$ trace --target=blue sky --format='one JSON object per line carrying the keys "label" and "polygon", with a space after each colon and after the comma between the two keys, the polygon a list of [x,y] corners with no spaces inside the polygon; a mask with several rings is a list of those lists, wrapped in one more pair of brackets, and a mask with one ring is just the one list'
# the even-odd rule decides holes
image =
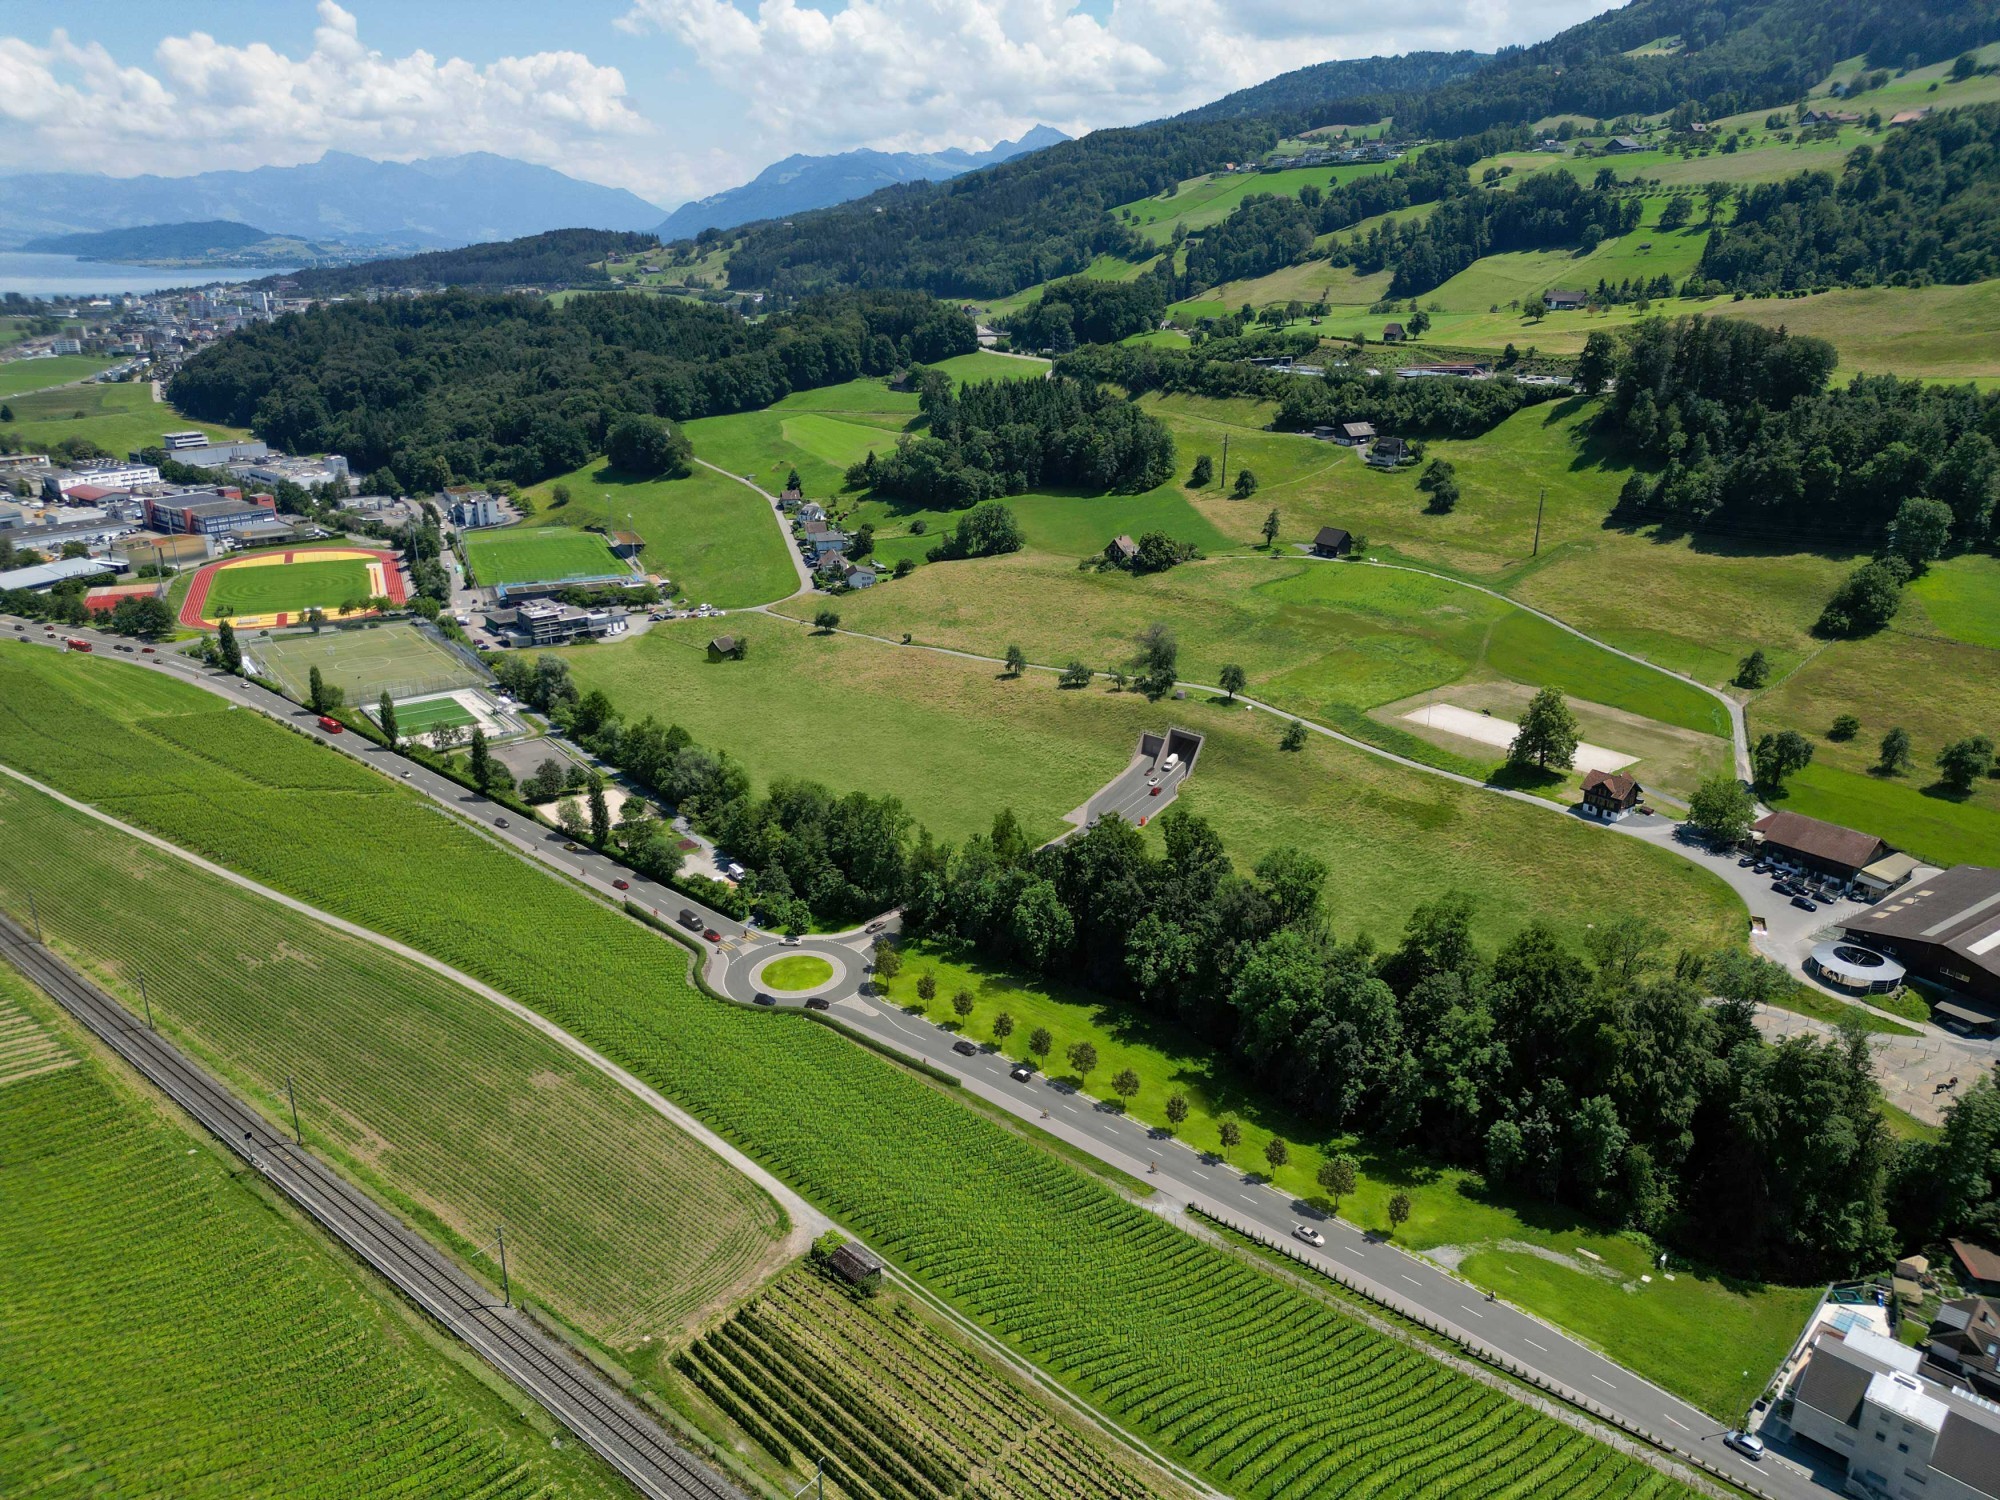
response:
{"label": "blue sky", "polygon": [[312,161],[329,148],[400,159],[470,150],[494,150],[631,190],[664,206],[731,186],[791,152],[988,146],[1044,122],[1072,133],[1159,117],[1309,62],[1423,48],[1480,47],[1536,40],[1603,8],[1602,0],[1412,0],[1393,6],[1342,7],[1317,0],[500,0],[446,4],[423,0],[90,0],[13,0],[0,16],[0,169],[181,173]]}

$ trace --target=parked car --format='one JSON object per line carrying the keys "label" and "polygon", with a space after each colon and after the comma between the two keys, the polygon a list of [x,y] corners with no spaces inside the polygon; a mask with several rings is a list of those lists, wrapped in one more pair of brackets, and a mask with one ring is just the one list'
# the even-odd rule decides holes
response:
{"label": "parked car", "polygon": [[1752,868],[1756,866],[1757,862],[1755,856],[1749,856],[1747,855],[1740,858],[1738,862],[1740,868]]}
{"label": "parked car", "polygon": [[682,926],[691,930],[700,930],[703,925],[702,920],[693,909],[682,909],[678,915],[677,920]]}
{"label": "parked car", "polygon": [[622,891],[630,889],[630,882],[623,878],[615,878],[612,883],[614,888]]}
{"label": "parked car", "polygon": [[978,1054],[979,1050],[978,1045],[969,1040],[961,1039],[954,1043],[952,1050],[961,1055],[970,1057]]}
{"label": "parked car", "polygon": [[1011,1071],[1010,1076],[1014,1081],[1026,1082],[1033,1078],[1035,1070],[1032,1065],[1024,1062],[1016,1064]]}
{"label": "parked car", "polygon": [[1815,912],[1819,910],[1818,904],[1804,894],[1800,893],[1793,896],[1791,902],[1792,906],[1807,912]]}
{"label": "parked car", "polygon": [[808,998],[805,1002],[806,1008],[810,1010],[823,1011],[829,1011],[831,1002],[824,996],[816,995]]}
{"label": "parked car", "polygon": [[1316,1247],[1323,1247],[1325,1243],[1324,1235],[1318,1230],[1308,1225],[1301,1224],[1296,1226],[1293,1232],[1295,1237]]}
{"label": "parked car", "polygon": [[1725,1445],[1753,1461],[1761,1461],[1765,1451],[1765,1445],[1758,1436],[1732,1428],[1724,1436]]}

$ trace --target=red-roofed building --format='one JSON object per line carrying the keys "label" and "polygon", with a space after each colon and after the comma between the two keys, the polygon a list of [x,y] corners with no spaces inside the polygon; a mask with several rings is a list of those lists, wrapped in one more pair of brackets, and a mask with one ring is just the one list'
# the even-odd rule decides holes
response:
{"label": "red-roofed building", "polygon": [[1620,773],[1609,773],[1599,770],[1592,770],[1585,775],[1582,785],[1582,805],[1598,817],[1607,821],[1614,821],[1623,817],[1639,804],[1643,796],[1643,788],[1634,778]]}
{"label": "red-roofed building", "polygon": [[1802,868],[1850,882],[1860,871],[1893,851],[1878,837],[1786,810],[1772,813],[1753,824],[1753,831],[1761,836],[1764,853],[1795,863]]}

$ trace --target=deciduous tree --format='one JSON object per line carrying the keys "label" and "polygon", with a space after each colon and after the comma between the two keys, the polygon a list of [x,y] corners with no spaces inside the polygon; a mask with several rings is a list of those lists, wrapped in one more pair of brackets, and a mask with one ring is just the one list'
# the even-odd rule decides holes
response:
{"label": "deciduous tree", "polygon": [[1237,694],[1242,691],[1247,682],[1247,675],[1241,666],[1233,662],[1222,667],[1219,676],[1219,682],[1225,693],[1227,701],[1233,702]]}
{"label": "deciduous tree", "polygon": [[1903,728],[1897,725],[1886,733],[1879,747],[1877,770],[1883,775],[1898,775],[1907,773],[1913,763],[1911,735]]}
{"label": "deciduous tree", "polygon": [[1273,1175],[1289,1163],[1290,1157],[1290,1149],[1288,1143],[1281,1137],[1273,1136],[1267,1143],[1264,1149],[1264,1156]]}
{"label": "deciduous tree", "polygon": [[1538,691],[1524,715],[1508,753],[1508,763],[1517,767],[1533,766],[1545,770],[1553,767],[1566,770],[1572,767],[1579,738],[1579,726],[1560,689],[1550,686]]}
{"label": "deciduous tree", "polygon": [[1326,1157],[1317,1169],[1316,1180],[1321,1189],[1333,1199],[1334,1213],[1338,1213],[1341,1199],[1357,1190],[1358,1166],[1352,1157],[1340,1153]]}
{"label": "deciduous tree", "polygon": [[1936,760],[1944,785],[1956,794],[1965,795],[1970,793],[1975,783],[1989,774],[1994,765],[1994,743],[1986,735],[1972,735],[1953,742],[1940,751]]}
{"label": "deciduous tree", "polygon": [[1094,1044],[1087,1041],[1080,1041],[1070,1045],[1066,1051],[1066,1059],[1080,1080],[1086,1081],[1099,1062],[1098,1054]]}

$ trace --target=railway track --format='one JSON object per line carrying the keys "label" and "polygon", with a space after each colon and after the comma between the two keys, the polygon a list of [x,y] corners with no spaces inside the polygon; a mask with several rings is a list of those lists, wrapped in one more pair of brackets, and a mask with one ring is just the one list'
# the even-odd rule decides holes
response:
{"label": "railway track", "polygon": [[193,1062],[1,913],[0,954],[337,1239],[542,1406],[643,1494],[655,1500],[746,1500],[742,1491],[677,1444],[608,1380],[511,1309],[494,1306],[488,1292],[394,1216],[313,1157],[271,1130],[268,1123]]}

